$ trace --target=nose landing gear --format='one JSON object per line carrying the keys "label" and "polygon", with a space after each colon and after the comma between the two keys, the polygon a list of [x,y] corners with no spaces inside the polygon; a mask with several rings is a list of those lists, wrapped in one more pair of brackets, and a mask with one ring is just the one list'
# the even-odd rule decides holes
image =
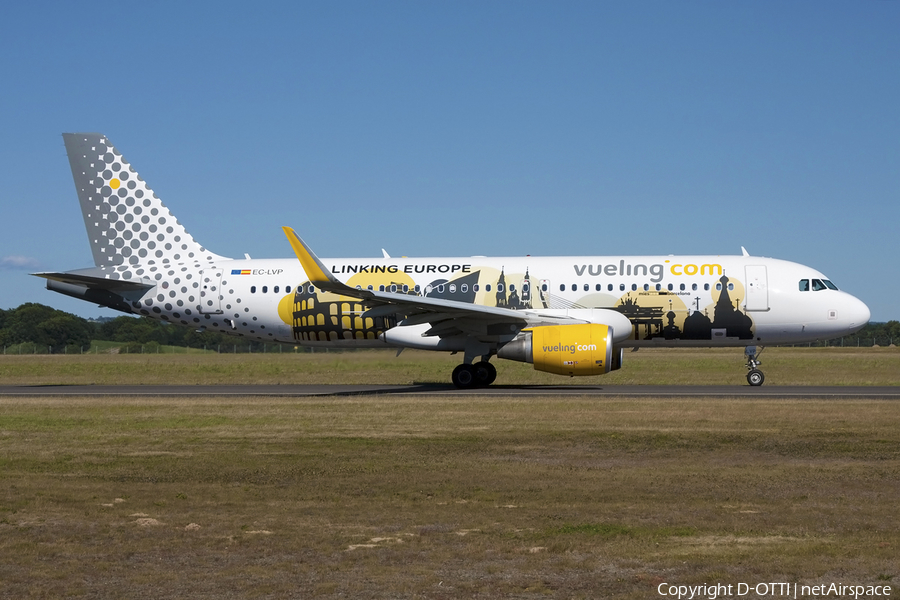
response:
{"label": "nose landing gear", "polygon": [[750,386],[761,386],[765,379],[763,372],[757,368],[761,362],[758,358],[762,352],[763,348],[758,351],[756,346],[747,346],[745,349],[745,354],[747,358],[747,362],[746,365],[748,369],[747,380]]}

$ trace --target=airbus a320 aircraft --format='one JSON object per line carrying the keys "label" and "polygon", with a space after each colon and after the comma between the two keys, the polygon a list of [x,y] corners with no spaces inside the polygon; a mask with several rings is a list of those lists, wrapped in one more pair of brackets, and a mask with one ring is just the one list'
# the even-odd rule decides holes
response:
{"label": "airbus a320 aircraft", "polygon": [[758,368],[758,347],[834,338],[858,331],[871,315],[865,303],[837,288],[823,273],[797,263],[751,256],[744,250],[741,256],[654,256],[395,258],[320,259],[290,228],[283,228],[297,259],[231,259],[213,253],[197,243],[108,139],[97,133],[63,134],[95,264],[76,271],[37,273],[51,290],[125,312],[255,340],[306,346],[414,348],[464,354],[464,360],[452,373],[452,383],[461,388],[490,385],[497,376],[492,357],[528,362],[537,370],[564,375],[599,375],[621,368],[624,348],[744,346],[750,385],[762,385],[765,376]]}

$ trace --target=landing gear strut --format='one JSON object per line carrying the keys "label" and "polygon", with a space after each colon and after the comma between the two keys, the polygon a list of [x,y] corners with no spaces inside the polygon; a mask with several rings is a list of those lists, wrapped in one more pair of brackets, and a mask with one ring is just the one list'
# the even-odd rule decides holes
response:
{"label": "landing gear strut", "polygon": [[758,358],[762,352],[763,348],[758,351],[756,346],[747,346],[745,349],[745,354],[747,358],[747,362],[746,365],[748,369],[747,380],[750,386],[761,386],[765,379],[763,372],[757,368],[761,364]]}

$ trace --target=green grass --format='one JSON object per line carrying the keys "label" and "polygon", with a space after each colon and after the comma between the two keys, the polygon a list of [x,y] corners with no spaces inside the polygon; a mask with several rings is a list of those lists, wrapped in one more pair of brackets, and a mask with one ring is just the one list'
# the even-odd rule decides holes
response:
{"label": "green grass", "polygon": [[190,355],[205,354],[213,354],[215,350],[210,350],[199,348],[153,344],[124,344],[120,342],[95,340],[91,344],[90,349],[86,348],[84,353],[89,354],[172,354]]}
{"label": "green grass", "polygon": [[89,597],[93,598],[152,597],[235,598],[300,597],[649,598],[661,582],[685,585],[763,581],[892,585],[898,579],[896,506],[900,497],[900,404],[888,401],[846,400],[625,399],[588,397],[376,397],[340,398],[0,398],[0,596],[10,598]]}
{"label": "green grass", "polygon": [[[446,383],[461,357],[420,351],[405,351],[399,358],[390,349],[351,352],[236,354],[195,353],[185,354],[10,355],[0,356],[0,381],[4,384],[42,385],[71,384],[325,384],[385,384]],[[495,359],[498,370],[497,385],[590,385],[661,384],[746,385],[743,351],[739,348],[726,349],[649,349],[626,353],[622,370],[598,377],[568,378],[535,371],[531,365]],[[771,348],[764,351],[762,368],[768,385],[900,385],[900,351],[896,348]]]}

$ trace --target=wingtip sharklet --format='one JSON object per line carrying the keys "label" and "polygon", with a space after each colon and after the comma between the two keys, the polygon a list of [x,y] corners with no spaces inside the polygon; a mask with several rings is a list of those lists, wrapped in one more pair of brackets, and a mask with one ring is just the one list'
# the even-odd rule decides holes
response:
{"label": "wingtip sharklet", "polygon": [[344,287],[339,281],[330,274],[325,266],[318,258],[305,242],[301,239],[291,227],[283,226],[282,228],[290,243],[307,276],[313,284],[319,287],[327,287],[337,285]]}

